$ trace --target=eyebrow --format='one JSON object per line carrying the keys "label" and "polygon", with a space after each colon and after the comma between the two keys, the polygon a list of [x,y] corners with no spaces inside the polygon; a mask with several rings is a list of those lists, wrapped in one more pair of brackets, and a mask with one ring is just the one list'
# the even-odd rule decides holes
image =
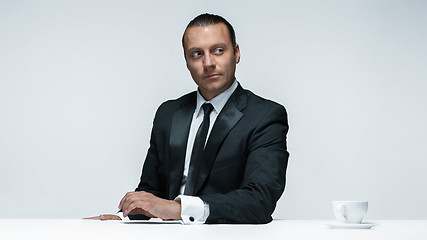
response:
{"label": "eyebrow", "polygon": [[[227,44],[225,43],[217,43],[213,45],[210,48],[210,49],[214,49],[219,47],[224,48],[226,48]],[[203,49],[198,47],[195,47],[188,49],[187,52],[190,52],[199,51]]]}
{"label": "eyebrow", "polygon": [[219,48],[217,47],[226,48],[227,46],[227,44],[225,43],[216,43],[218,44],[214,44],[211,48]]}
{"label": "eyebrow", "polygon": [[186,51],[189,52],[200,51],[201,49],[202,48],[193,47],[195,48],[191,48]]}

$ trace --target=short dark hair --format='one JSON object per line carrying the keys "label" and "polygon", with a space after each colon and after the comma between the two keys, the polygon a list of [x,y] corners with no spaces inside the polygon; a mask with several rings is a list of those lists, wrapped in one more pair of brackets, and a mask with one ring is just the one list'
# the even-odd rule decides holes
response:
{"label": "short dark hair", "polygon": [[193,27],[202,27],[216,24],[221,23],[225,24],[228,30],[230,38],[233,47],[234,53],[236,50],[236,39],[235,32],[231,24],[224,18],[218,15],[206,13],[199,15],[196,17],[191,21],[190,21],[185,30],[182,39],[182,45],[184,48],[184,37],[186,32],[188,28]]}

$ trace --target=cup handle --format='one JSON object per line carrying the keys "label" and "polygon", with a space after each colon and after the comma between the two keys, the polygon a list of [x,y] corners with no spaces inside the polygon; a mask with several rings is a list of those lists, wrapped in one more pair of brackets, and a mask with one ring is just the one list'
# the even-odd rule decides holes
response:
{"label": "cup handle", "polygon": [[340,205],[339,207],[339,211],[342,217],[347,221],[347,209],[346,205]]}

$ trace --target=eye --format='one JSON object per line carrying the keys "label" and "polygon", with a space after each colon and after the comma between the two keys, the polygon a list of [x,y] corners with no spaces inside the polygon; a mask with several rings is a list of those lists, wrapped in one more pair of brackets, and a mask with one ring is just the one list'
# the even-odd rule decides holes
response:
{"label": "eye", "polygon": [[199,58],[202,54],[201,53],[196,51],[196,52],[191,53],[191,57],[195,59]]}
{"label": "eye", "polygon": [[221,55],[224,51],[224,49],[220,48],[216,48],[214,51],[215,54],[217,55]]}

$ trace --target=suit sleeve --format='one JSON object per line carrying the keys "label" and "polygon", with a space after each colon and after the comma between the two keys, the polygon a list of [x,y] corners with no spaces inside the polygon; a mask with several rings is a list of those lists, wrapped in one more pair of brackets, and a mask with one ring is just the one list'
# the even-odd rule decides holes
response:
{"label": "suit sleeve", "polygon": [[256,126],[248,141],[248,151],[246,165],[243,179],[238,189],[225,193],[208,194],[200,196],[202,200],[209,204],[210,209],[210,213],[206,223],[267,223],[272,221],[272,214],[276,206],[277,202],[284,190],[286,178],[286,171],[289,154],[287,151],[286,136],[288,129],[287,113],[284,107],[280,105],[276,105],[266,113]]}
{"label": "suit sleeve", "polygon": [[[162,112],[162,104],[157,111],[154,119],[153,124],[150,141],[150,146],[148,150],[147,155],[145,160],[139,184],[135,191],[143,191],[151,193],[156,196],[164,198],[164,192],[161,187],[162,183],[161,178],[158,173],[159,163],[158,154],[157,156],[156,136],[157,138],[162,130],[159,130],[158,115]],[[129,215],[130,220],[146,220],[151,218],[141,214],[136,214],[134,215]]]}

